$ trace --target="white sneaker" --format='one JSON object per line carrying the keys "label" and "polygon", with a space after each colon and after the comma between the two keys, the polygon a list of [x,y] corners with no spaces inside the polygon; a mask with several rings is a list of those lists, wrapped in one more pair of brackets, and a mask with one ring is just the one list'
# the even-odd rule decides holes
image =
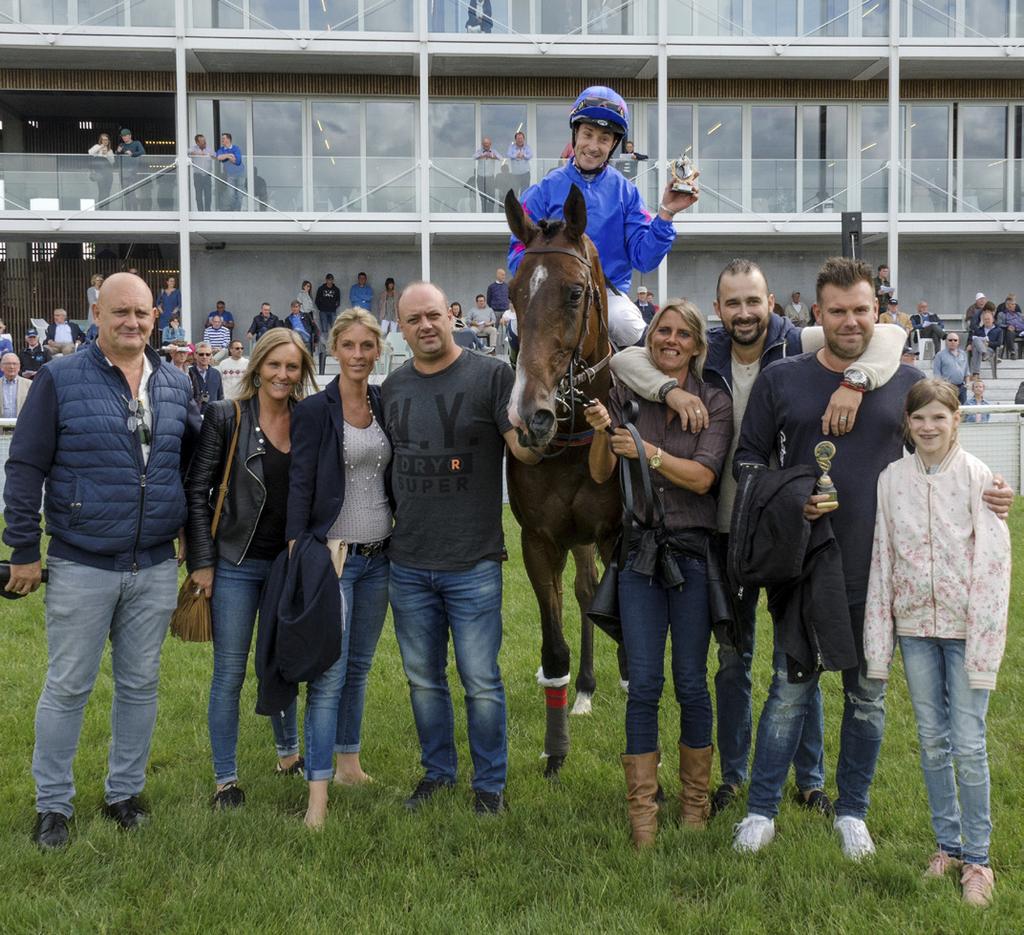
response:
{"label": "white sneaker", "polygon": [[775,829],[774,820],[755,814],[749,814],[734,827],[733,847],[737,852],[746,853],[754,853],[771,843],[775,836]]}
{"label": "white sneaker", "polygon": [[844,856],[852,860],[856,861],[875,853],[875,847],[865,822],[853,816],[846,815],[837,817],[834,822],[834,827],[841,839],[841,846]]}

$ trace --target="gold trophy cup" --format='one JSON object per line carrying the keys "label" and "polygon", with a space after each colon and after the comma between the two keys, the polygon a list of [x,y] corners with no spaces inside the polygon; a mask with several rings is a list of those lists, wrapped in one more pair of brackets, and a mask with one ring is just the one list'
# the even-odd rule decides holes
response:
{"label": "gold trophy cup", "polygon": [[670,162],[670,169],[672,180],[671,185],[672,191],[690,194],[694,194],[694,177],[698,168],[684,152],[679,159]]}
{"label": "gold trophy cup", "polygon": [[830,499],[817,503],[817,509],[827,512],[834,510],[839,507],[837,490],[829,474],[832,461],[836,453],[836,446],[831,441],[823,441],[816,445],[813,451],[816,463],[822,471],[821,475],[815,487],[815,495],[824,495]]}

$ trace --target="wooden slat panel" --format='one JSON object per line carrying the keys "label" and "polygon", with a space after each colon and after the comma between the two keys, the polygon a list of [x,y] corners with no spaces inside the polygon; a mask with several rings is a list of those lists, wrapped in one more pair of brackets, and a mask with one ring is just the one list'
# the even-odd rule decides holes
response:
{"label": "wooden slat panel", "polygon": [[175,92],[175,75],[173,71],[149,71],[145,72],[81,69],[77,70],[0,68],[0,87],[10,91],[21,90],[142,92]]}
{"label": "wooden slat panel", "polygon": [[302,73],[189,73],[188,78],[188,93],[289,94],[320,95],[350,95],[383,97],[390,96],[417,97],[419,92],[418,76],[396,75]]}

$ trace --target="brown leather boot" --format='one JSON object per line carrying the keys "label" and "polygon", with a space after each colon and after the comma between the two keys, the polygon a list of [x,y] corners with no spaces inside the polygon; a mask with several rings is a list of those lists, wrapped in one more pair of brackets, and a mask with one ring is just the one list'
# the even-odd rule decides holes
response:
{"label": "brown leather boot", "polygon": [[679,748],[680,759],[679,772],[681,787],[679,795],[681,807],[680,814],[680,823],[693,828],[705,828],[710,811],[710,801],[709,797],[712,760],[714,747],[710,745],[704,748],[691,748],[680,743]]}
{"label": "brown leather boot", "polygon": [[650,847],[655,843],[658,807],[656,800],[658,790],[657,773],[659,755],[657,751],[644,754],[621,756],[627,784],[627,797],[633,844],[638,848]]}

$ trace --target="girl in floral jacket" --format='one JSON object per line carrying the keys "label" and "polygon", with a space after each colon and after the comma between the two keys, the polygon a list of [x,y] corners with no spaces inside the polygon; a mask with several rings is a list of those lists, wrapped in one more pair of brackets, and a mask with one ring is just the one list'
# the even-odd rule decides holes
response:
{"label": "girl in floral jacket", "polygon": [[864,631],[868,678],[887,679],[896,639],[899,643],[911,700],[917,721],[921,761],[938,850],[931,858],[925,876],[942,878],[949,869],[960,869],[963,900],[974,906],[987,906],[995,883],[989,863],[990,817],[990,786],[985,734],[987,705],[1004,651],[1010,582],[1010,537],[1006,524],[982,504],[982,492],[992,484],[992,471],[958,445],[959,404],[955,387],[941,380],[922,380],[909,391],[905,406],[907,433],[917,452],[890,465],[879,477],[877,514]]}

